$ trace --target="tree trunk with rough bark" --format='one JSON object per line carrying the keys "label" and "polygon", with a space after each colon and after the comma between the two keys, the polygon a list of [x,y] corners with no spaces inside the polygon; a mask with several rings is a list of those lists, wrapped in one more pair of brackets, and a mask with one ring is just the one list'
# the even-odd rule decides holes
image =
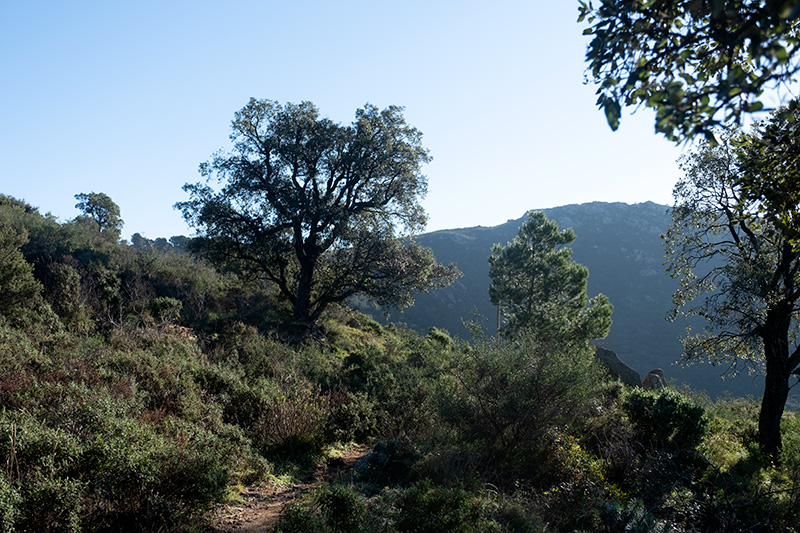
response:
{"label": "tree trunk with rough bark", "polygon": [[[782,447],[781,428],[781,420],[787,400],[789,391],[789,378],[792,369],[788,367],[789,361],[788,334],[791,316],[772,309],[765,325],[763,338],[766,366],[765,387],[759,417],[759,444],[763,452],[773,459],[777,459]],[[775,318],[775,314],[782,315]]]}

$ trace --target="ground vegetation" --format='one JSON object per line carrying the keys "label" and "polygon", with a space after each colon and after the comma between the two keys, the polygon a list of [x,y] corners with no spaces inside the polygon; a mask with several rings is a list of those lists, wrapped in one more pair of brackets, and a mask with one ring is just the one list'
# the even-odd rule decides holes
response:
{"label": "ground vegetation", "polygon": [[[276,527],[283,531],[468,531],[783,530],[797,528],[796,508],[800,494],[800,421],[792,411],[782,414],[780,461],[772,462],[758,447],[758,405],[742,398],[713,402],[685,391],[644,392],[607,381],[589,351],[528,333],[496,339],[473,328],[475,338],[463,342],[436,328],[422,336],[398,325],[383,325],[344,306],[332,305],[320,316],[318,336],[301,338],[292,334],[293,315],[272,286],[220,271],[181,250],[184,239],[138,240],[136,245],[100,239],[91,224],[56,221],[24,202],[4,197],[0,203],[5,264],[17,265],[10,286],[28,287],[29,295],[0,316],[0,531],[195,531],[214,526],[217,505],[235,503],[253,487],[297,483],[307,486],[285,505]],[[315,471],[337,464],[338,450],[367,449],[350,476],[315,481]]]}

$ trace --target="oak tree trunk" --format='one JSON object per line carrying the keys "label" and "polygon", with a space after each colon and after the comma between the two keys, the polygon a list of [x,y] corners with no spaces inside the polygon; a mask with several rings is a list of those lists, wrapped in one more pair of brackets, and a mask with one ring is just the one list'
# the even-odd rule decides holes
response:
{"label": "oak tree trunk", "polygon": [[777,459],[782,446],[781,431],[781,420],[789,393],[789,379],[791,370],[788,366],[789,357],[788,342],[789,317],[781,317],[777,320],[773,321],[768,318],[763,337],[766,366],[765,387],[759,417],[759,444],[763,452],[773,459]]}
{"label": "oak tree trunk", "polygon": [[308,259],[301,259],[300,264],[300,270],[297,281],[297,289],[293,308],[295,320],[304,325],[311,323],[311,302],[314,272],[316,266],[315,261]]}

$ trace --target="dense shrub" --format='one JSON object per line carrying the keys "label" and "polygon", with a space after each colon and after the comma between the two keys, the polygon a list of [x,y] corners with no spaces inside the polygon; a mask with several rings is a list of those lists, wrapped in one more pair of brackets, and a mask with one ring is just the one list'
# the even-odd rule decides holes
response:
{"label": "dense shrub", "polygon": [[703,407],[672,389],[664,389],[656,391],[646,391],[634,388],[627,397],[623,406],[634,427],[638,439],[642,443],[668,451],[684,454],[691,454],[701,444],[706,433],[707,421]]}
{"label": "dense shrub", "polygon": [[398,503],[398,516],[396,520],[397,530],[402,532],[435,533],[446,531],[477,532],[501,531],[499,524],[492,520],[488,508],[482,499],[468,491],[456,488],[449,489],[433,485],[429,480],[423,480],[402,493]]}
{"label": "dense shrub", "polygon": [[365,530],[362,527],[362,521],[366,512],[366,499],[351,487],[333,484],[322,486],[307,497],[288,503],[284,508],[276,531],[284,533],[306,533],[310,532],[325,533],[346,533]]}
{"label": "dense shrub", "polygon": [[458,439],[482,453],[490,463],[510,477],[535,475],[553,440],[553,428],[570,425],[579,413],[588,409],[597,375],[591,351],[578,349],[562,350],[556,346],[543,345],[530,335],[523,335],[513,340],[483,340],[453,353],[449,379],[440,380],[437,399],[439,411],[444,419],[458,431]]}
{"label": "dense shrub", "polygon": [[329,412],[326,424],[326,434],[328,442],[365,442],[377,433],[378,424],[375,413],[375,408],[370,398],[366,394],[340,391],[329,395]]}
{"label": "dense shrub", "polygon": [[[20,512],[20,506],[22,498],[17,489],[7,478],[4,471],[0,471],[0,532],[5,533],[12,533],[15,529],[15,523],[17,523]],[[12,465],[10,461],[6,465],[7,468]]]}
{"label": "dense shrub", "polygon": [[263,398],[263,402],[259,407],[259,416],[251,431],[253,442],[269,456],[276,457],[292,457],[297,458],[303,455],[318,453],[325,443],[325,433],[328,414],[327,401],[319,387],[301,379],[275,383]]}
{"label": "dense shrub", "polygon": [[30,302],[38,298],[42,289],[41,284],[34,278],[32,265],[26,261],[20,249],[28,241],[28,235],[24,228],[15,228],[9,219],[8,207],[0,206],[0,295],[0,316],[20,320],[27,312]]}
{"label": "dense shrub", "polygon": [[370,452],[364,455],[358,462],[355,467],[360,479],[374,485],[383,486],[406,485],[411,479],[413,466],[420,457],[419,451],[409,442],[396,439],[391,439],[387,441],[378,441]]}
{"label": "dense shrub", "polygon": [[340,485],[326,485],[319,490],[315,498],[326,524],[332,532],[345,533],[359,530],[362,519],[365,513],[365,498],[351,488]]}
{"label": "dense shrub", "polygon": [[174,529],[201,519],[206,508],[223,497],[231,472],[255,482],[270,470],[255,454],[242,430],[223,421],[219,405],[205,402],[203,392],[194,378],[208,363],[191,343],[154,331],[129,330],[111,343],[95,338],[74,337],[68,333],[32,338],[23,331],[0,325],[0,361],[6,371],[0,382],[0,457],[4,458],[0,481],[0,531],[65,531]]}

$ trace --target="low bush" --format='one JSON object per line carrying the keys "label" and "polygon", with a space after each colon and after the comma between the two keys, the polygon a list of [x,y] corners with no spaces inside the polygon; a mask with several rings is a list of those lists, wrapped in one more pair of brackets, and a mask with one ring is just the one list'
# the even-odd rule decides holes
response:
{"label": "low bush", "polygon": [[252,441],[270,457],[281,458],[299,458],[300,456],[319,453],[326,442],[325,432],[328,415],[327,400],[319,387],[301,379],[297,379],[274,383],[261,399],[262,403],[258,407],[259,415],[251,430]]}
{"label": "low bush", "polygon": [[479,532],[501,531],[501,526],[491,518],[491,511],[485,500],[466,490],[454,488],[449,489],[434,485],[428,480],[422,480],[401,494],[398,504],[398,515],[395,522],[397,530],[401,532],[429,533],[439,533],[444,531]]}
{"label": "low bush", "polygon": [[351,442],[365,442],[376,434],[378,424],[374,406],[366,394],[340,391],[329,395],[329,413],[326,424],[327,441],[344,443]]}
{"label": "low bush", "polygon": [[348,486],[331,484],[322,486],[309,495],[289,503],[284,507],[276,531],[283,533],[347,533],[364,530],[362,526],[362,521],[366,513],[366,499],[354,489]]}
{"label": "low bush", "polygon": [[706,435],[707,421],[704,409],[698,404],[672,389],[664,389],[656,391],[646,391],[634,388],[625,399],[623,407],[634,427],[635,435],[641,443],[670,452],[682,454],[693,454]]}
{"label": "low bush", "polygon": [[457,439],[471,449],[480,452],[491,467],[502,471],[507,481],[513,481],[520,477],[534,477],[542,473],[539,468],[548,454],[553,440],[552,428],[568,426],[590,407],[598,373],[590,350],[571,349],[562,351],[555,347],[542,344],[531,335],[522,335],[514,340],[480,340],[453,353],[449,375],[438,382],[437,405],[441,417],[457,431]]}
{"label": "low bush", "polygon": [[412,443],[396,439],[391,439],[387,441],[378,441],[370,452],[363,456],[356,464],[355,468],[360,480],[372,485],[385,486],[405,485],[411,481],[413,468],[420,457],[420,453]]}
{"label": "low bush", "polygon": [[[11,533],[16,530],[15,525],[18,521],[21,512],[20,505],[22,502],[22,498],[16,486],[9,481],[4,472],[0,469],[0,532],[5,533]],[[9,461],[5,466],[13,468],[13,462]]]}

